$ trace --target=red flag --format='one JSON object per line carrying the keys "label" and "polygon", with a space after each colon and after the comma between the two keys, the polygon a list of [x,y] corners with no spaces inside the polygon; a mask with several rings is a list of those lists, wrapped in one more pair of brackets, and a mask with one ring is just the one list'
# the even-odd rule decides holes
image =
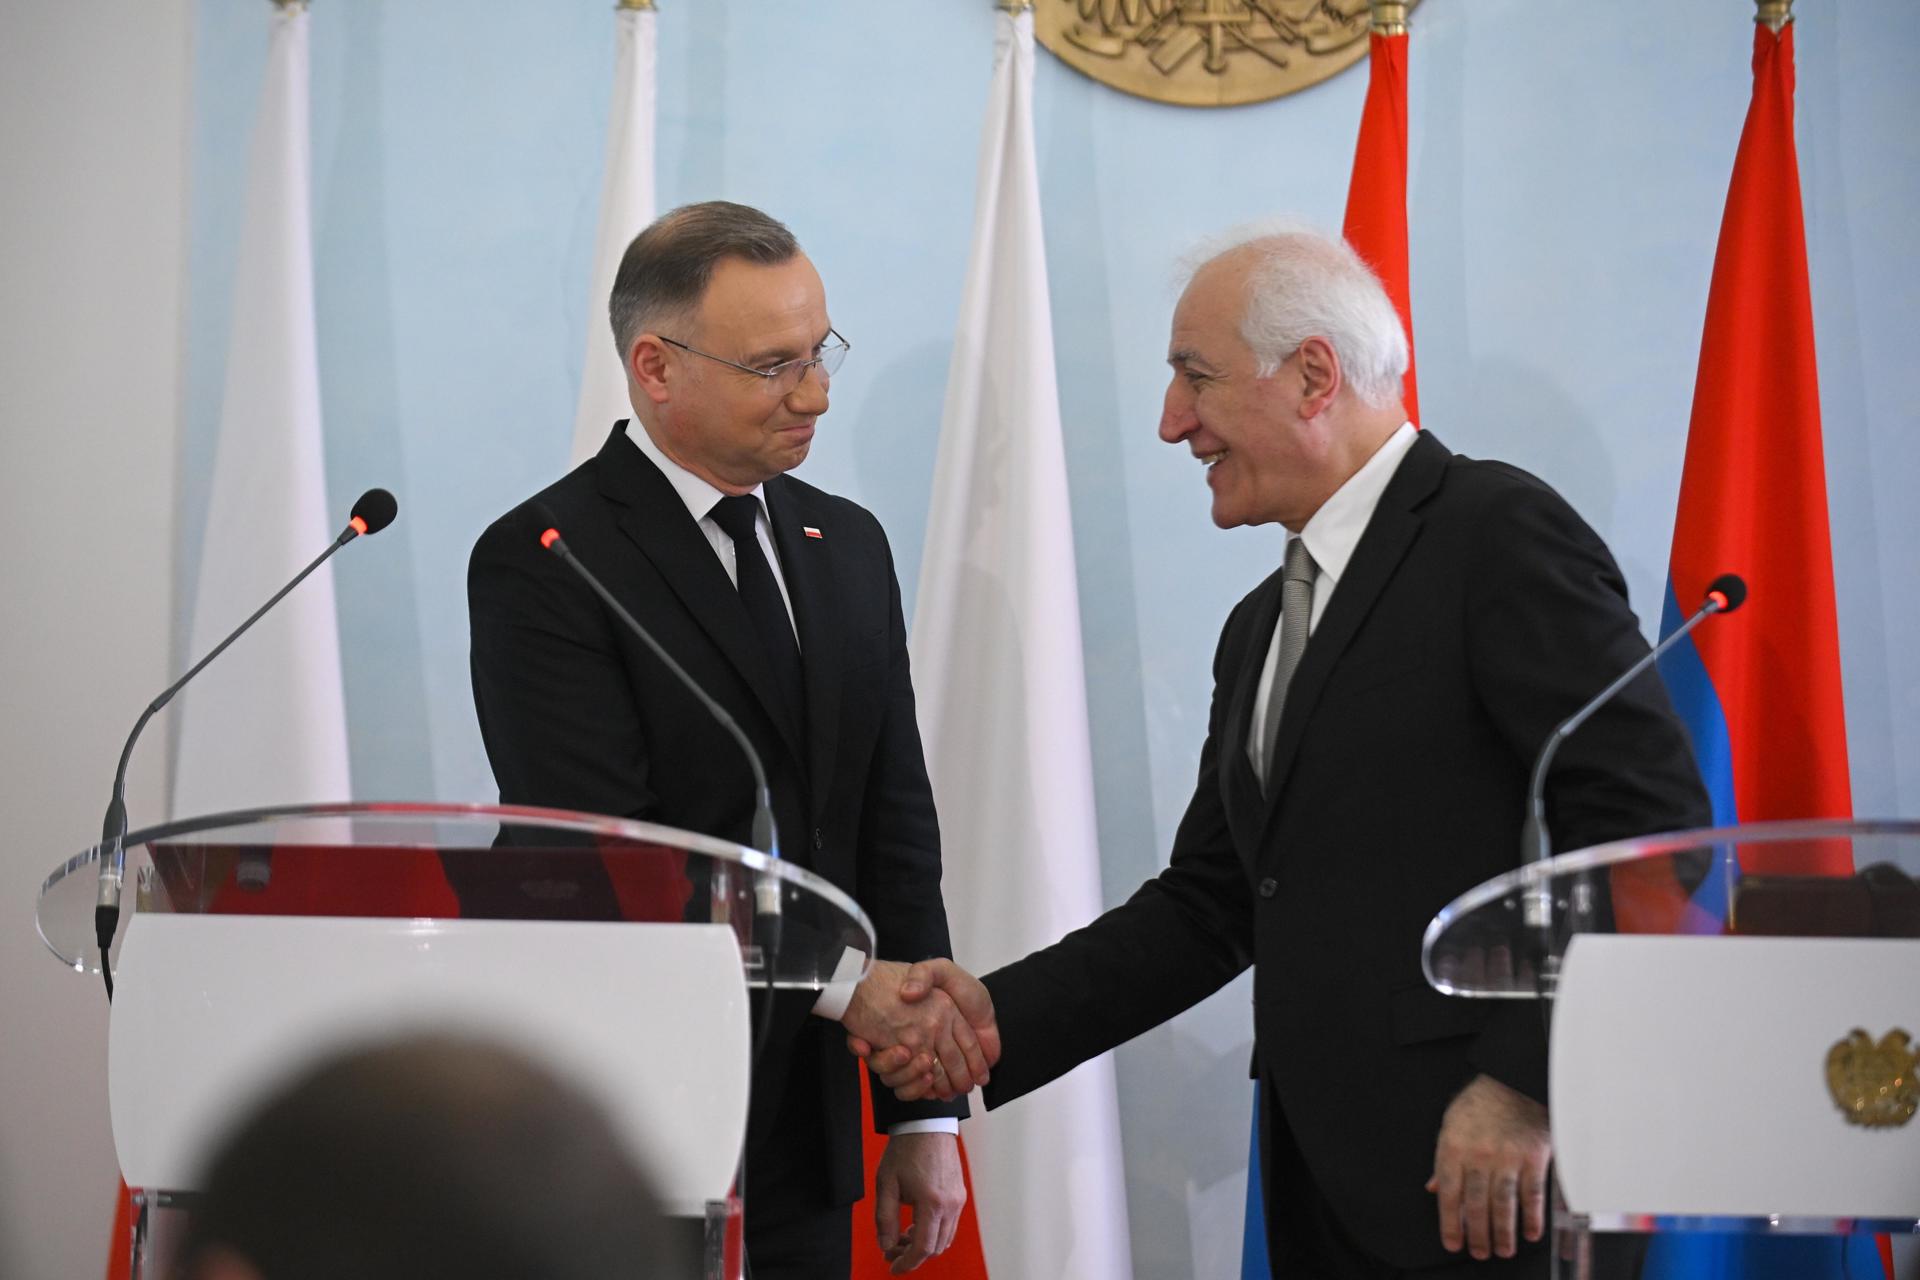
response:
{"label": "red flag", "polygon": [[[1709,688],[1724,715],[1723,778],[1715,779],[1714,750],[1697,751],[1716,799],[1716,819],[1745,821],[1850,817],[1851,800],[1813,326],[1793,122],[1793,27],[1776,32],[1759,23],[1755,31],[1753,96],[1732,175],[1709,297],[1670,568],[1670,600],[1698,600],[1715,574],[1732,570],[1747,578],[1752,598],[1734,624],[1704,627],[1693,637]],[[1849,865],[1817,869],[1850,873]]]}
{"label": "red flag", "polygon": [[135,1237],[134,1224],[134,1212],[129,1187],[121,1180],[117,1191],[105,1274],[106,1280],[130,1280]]}
{"label": "red flag", "polygon": [[[862,1118],[867,1176],[867,1195],[855,1206],[853,1222],[853,1264],[850,1280],[884,1280],[891,1275],[890,1267],[877,1245],[874,1214],[873,1175],[887,1140],[874,1132],[867,1072],[861,1070]],[[988,1273],[981,1245],[971,1178],[963,1145],[961,1157],[968,1197],[952,1244],[947,1251],[929,1260],[912,1274],[930,1280],[984,1280]]]}
{"label": "red flag", "polygon": [[1369,88],[1364,103],[1344,221],[1343,235],[1380,278],[1401,319],[1409,341],[1409,364],[1404,379],[1404,402],[1410,420],[1418,423],[1416,379],[1412,355],[1412,325],[1407,215],[1407,33],[1385,34],[1376,31],[1370,38]]}
{"label": "red flag", "polygon": [[[1776,32],[1762,22],[1755,27],[1753,96],[1734,165],[1710,289],[1672,551],[1662,633],[1671,632],[1716,574],[1733,570],[1746,578],[1752,593],[1740,617],[1702,627],[1664,656],[1659,667],[1690,734],[1718,824],[1852,815],[1812,315],[1793,121],[1793,27]],[[1892,1275],[1888,1238],[1674,1234],[1655,1236],[1642,1269],[1647,1280],[1786,1280],[1831,1280]],[[1746,845],[1739,852],[1742,872],[1846,875],[1854,871],[1851,847],[1843,840]]]}

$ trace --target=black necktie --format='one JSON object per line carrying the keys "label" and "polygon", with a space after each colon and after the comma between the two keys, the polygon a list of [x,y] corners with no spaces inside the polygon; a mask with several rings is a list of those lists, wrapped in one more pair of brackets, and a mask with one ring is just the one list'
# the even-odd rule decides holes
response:
{"label": "black necktie", "polygon": [[781,591],[756,534],[755,524],[760,502],[751,495],[722,497],[708,513],[734,543],[738,592],[766,653],[788,717],[798,739],[804,741],[804,683],[801,655]]}

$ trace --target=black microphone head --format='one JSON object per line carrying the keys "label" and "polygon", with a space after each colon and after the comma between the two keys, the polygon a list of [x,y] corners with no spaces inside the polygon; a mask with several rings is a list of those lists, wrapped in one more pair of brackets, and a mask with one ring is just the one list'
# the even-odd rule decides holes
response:
{"label": "black microphone head", "polygon": [[1748,590],[1743,578],[1736,574],[1729,573],[1720,575],[1709,584],[1707,595],[1709,599],[1718,596],[1722,604],[1718,612],[1729,613],[1739,608],[1747,600]]}
{"label": "black microphone head", "polygon": [[350,521],[362,535],[377,533],[391,524],[397,515],[397,501],[390,491],[383,488],[374,488],[365,492],[354,505],[350,514]]}

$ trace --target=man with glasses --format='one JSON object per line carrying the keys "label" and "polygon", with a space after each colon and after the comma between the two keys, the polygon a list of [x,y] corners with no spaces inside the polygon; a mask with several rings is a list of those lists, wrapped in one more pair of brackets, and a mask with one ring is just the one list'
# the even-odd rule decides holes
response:
{"label": "man with glasses", "polygon": [[[936,819],[917,729],[899,592],[885,535],[870,512],[786,475],[804,460],[848,344],[831,326],[821,279],[786,227],[756,209],[715,201],[674,210],[641,232],[624,255],[608,307],[635,415],[615,425],[598,455],[493,524],[476,544],[469,570],[472,678],[479,720],[502,801],[604,813],[750,842],[754,780],[737,744],[669,670],[539,540],[549,524],[702,688],[729,710],[765,762],[783,855],[844,888],[874,919],[880,957],[905,962],[949,954]],[[948,1001],[927,1015],[892,998],[906,966],[882,963],[851,995],[795,1010],[778,1003],[753,1085],[745,1188],[748,1262],[755,1280],[848,1275],[852,1205],[862,1194],[859,1081],[841,1029],[913,1027],[964,1078],[979,1049]],[[904,1270],[950,1243],[965,1195],[956,1145],[961,1104],[902,1103],[876,1090],[876,1121],[891,1134],[874,1189],[879,1242]],[[897,1224],[903,1203],[915,1209],[910,1232]]]}

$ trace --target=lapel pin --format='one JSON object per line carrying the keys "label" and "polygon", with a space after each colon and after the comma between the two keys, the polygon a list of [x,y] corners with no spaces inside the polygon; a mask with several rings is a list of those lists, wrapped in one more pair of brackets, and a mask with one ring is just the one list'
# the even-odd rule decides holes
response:
{"label": "lapel pin", "polygon": [[803,532],[806,537],[816,539],[823,539],[823,535],[819,528],[808,526],[803,526]]}

